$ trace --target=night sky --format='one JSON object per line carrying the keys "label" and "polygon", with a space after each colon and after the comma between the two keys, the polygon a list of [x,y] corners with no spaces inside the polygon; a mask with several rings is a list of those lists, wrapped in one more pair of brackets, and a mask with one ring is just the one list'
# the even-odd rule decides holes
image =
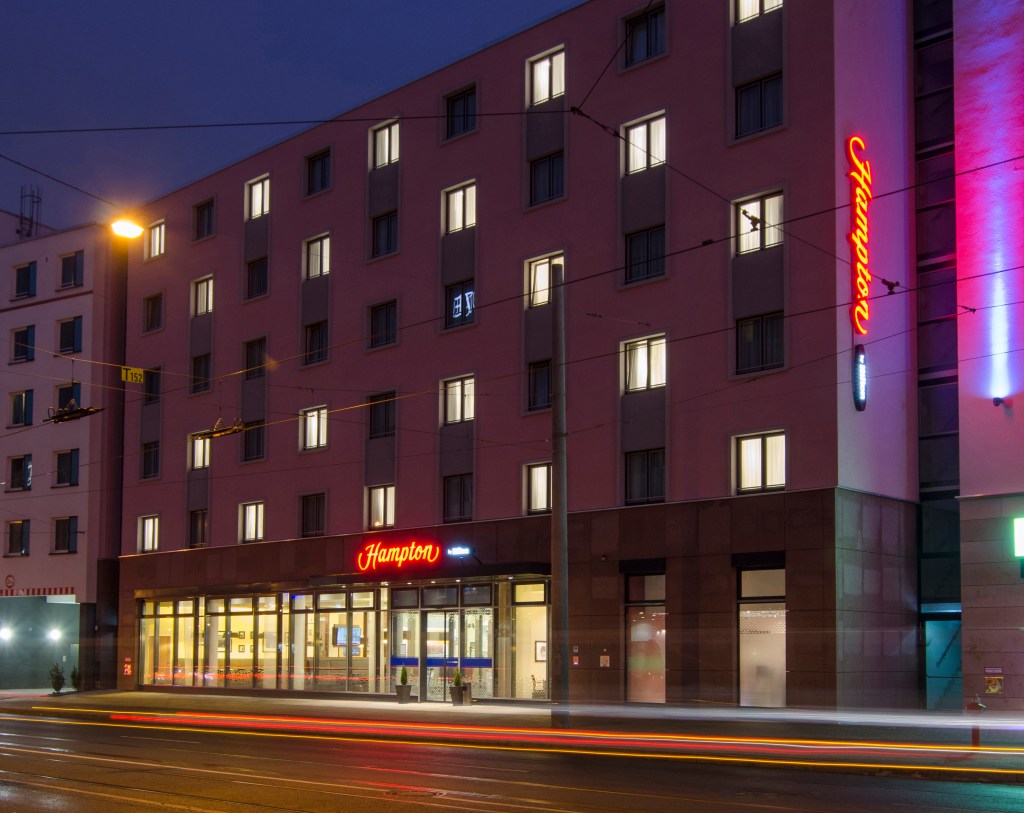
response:
{"label": "night sky", "polygon": [[[0,6],[0,131],[7,133],[31,130],[321,119],[331,117],[576,5],[582,0],[247,0],[177,0],[167,3],[133,0],[33,0],[26,2],[5,1]],[[0,154],[117,204],[113,207],[4,159],[0,159],[0,209],[18,213],[22,185],[42,189],[42,222],[58,227],[111,219],[119,210],[150,200],[281,140],[306,126],[284,126],[162,131],[0,135]]]}

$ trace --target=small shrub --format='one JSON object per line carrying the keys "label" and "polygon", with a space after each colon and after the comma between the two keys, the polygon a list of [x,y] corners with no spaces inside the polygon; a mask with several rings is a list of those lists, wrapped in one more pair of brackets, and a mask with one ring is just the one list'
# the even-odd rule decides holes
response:
{"label": "small shrub", "polygon": [[408,685],[408,676],[407,667],[403,666],[400,672],[399,681],[401,685]]}
{"label": "small shrub", "polygon": [[77,666],[73,666],[70,674],[70,678],[73,689],[77,692],[81,690],[82,682],[82,675]]}
{"label": "small shrub", "polygon": [[65,685],[66,681],[63,668],[56,662],[50,669],[49,672],[50,682],[55,694],[59,694]]}
{"label": "small shrub", "polygon": [[463,680],[462,672],[457,670],[454,674],[453,683],[454,686],[461,687]]}

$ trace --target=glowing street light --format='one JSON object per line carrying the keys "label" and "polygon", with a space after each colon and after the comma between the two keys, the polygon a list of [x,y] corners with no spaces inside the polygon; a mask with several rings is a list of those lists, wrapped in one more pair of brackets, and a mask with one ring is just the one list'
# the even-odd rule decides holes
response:
{"label": "glowing street light", "polygon": [[61,637],[61,631],[58,629],[51,629],[47,634],[48,638],[53,641],[58,641]]}
{"label": "glowing street light", "polygon": [[127,238],[132,239],[139,237],[143,232],[143,228],[130,220],[123,218],[111,223],[111,228],[116,235]]}
{"label": "glowing street light", "polygon": [[12,637],[13,634],[11,628],[4,627],[0,629],[0,640],[5,641],[9,641]]}

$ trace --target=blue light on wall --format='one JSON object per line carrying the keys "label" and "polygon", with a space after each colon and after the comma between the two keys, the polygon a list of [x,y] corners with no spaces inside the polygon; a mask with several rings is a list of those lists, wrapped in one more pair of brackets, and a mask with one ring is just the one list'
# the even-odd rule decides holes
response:
{"label": "blue light on wall", "polygon": [[866,351],[864,345],[858,345],[854,348],[852,380],[854,405],[857,411],[865,411],[867,399],[868,376],[866,358]]}

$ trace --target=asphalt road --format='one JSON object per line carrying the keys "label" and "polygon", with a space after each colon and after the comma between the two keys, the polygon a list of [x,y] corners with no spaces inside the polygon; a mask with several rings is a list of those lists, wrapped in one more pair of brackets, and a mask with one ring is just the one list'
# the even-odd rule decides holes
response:
{"label": "asphalt road", "polygon": [[383,812],[439,809],[499,813],[515,811],[605,813],[649,811],[668,813],[820,813],[987,811],[1018,813],[1024,809],[1024,787],[964,782],[939,782],[905,776],[878,776],[686,762],[662,758],[534,751],[526,747],[461,746],[399,743],[386,738],[351,740],[307,733],[217,732],[187,725],[170,728],[144,724],[14,715],[0,716],[0,811],[11,813],[174,811],[238,813],[242,811]]}

